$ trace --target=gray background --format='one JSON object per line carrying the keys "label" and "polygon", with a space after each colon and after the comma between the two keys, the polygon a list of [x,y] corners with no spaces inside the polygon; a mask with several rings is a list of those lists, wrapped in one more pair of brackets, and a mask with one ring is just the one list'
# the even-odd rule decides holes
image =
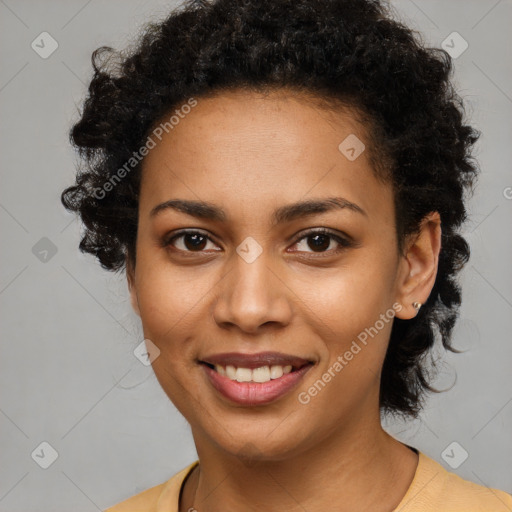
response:
{"label": "gray background", "polygon": [[[0,416],[1,440],[0,511],[99,511],[133,494],[164,481],[197,457],[187,423],[165,396],[151,370],[134,358],[133,349],[143,340],[138,318],[131,312],[124,277],[102,271],[93,259],[78,252],[80,224],[60,206],[59,193],[73,181],[75,158],[66,138],[91,75],[90,53],[101,44],[124,47],[144,21],[164,16],[176,3],[153,0],[68,1],[0,0],[0,53],[1,171],[0,220],[2,233],[0,291],[2,336]],[[455,60],[457,87],[466,101],[472,122],[484,133],[475,151],[482,168],[478,190],[470,203],[470,219],[464,232],[472,248],[472,258],[462,274],[463,305],[454,345],[467,351],[461,355],[447,355],[437,385],[451,386],[457,373],[457,381],[450,391],[432,397],[420,420],[410,423],[386,422],[386,429],[460,475],[481,484],[512,491],[512,403],[511,368],[512,291],[510,218],[512,209],[511,140],[512,99],[511,44],[512,1],[508,0],[393,1],[403,20],[424,34],[427,43],[436,47],[455,30],[470,44],[467,50]],[[44,60],[30,46],[42,31],[48,31],[60,46],[51,56]],[[470,456],[454,471],[442,457],[443,450],[456,441]],[[58,459],[46,470],[34,462],[49,457],[49,450],[37,451],[40,457],[30,455],[45,440],[58,452]],[[452,455],[460,459],[462,450],[456,446]]]}

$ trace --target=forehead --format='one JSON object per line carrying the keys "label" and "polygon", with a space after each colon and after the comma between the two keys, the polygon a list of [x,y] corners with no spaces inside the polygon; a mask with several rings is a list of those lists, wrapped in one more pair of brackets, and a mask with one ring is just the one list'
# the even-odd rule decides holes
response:
{"label": "forehead", "polygon": [[378,215],[388,214],[392,203],[391,189],[376,178],[369,160],[370,141],[367,128],[359,120],[355,111],[345,108],[334,110],[322,107],[313,99],[284,89],[265,94],[246,91],[232,91],[205,98],[197,98],[196,106],[180,111],[179,105],[163,119],[162,124],[174,114],[174,123],[160,134],[160,140],[154,137],[156,144],[143,161],[140,208],[147,212],[158,203],[174,198],[204,200],[222,204],[226,211],[247,212],[256,209],[260,212],[268,206],[314,197],[329,196],[341,196],[360,205],[364,209]]}

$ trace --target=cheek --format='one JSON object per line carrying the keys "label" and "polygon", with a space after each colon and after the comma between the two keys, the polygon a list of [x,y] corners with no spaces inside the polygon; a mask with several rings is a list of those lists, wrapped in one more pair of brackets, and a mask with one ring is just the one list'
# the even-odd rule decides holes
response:
{"label": "cheek", "polygon": [[350,412],[367,407],[373,407],[378,401],[380,375],[387,348],[395,312],[391,307],[386,308],[381,306],[382,297],[377,295],[363,300],[342,300],[341,304],[346,307],[338,307],[331,305],[330,309],[325,309],[316,324],[321,331],[319,335],[323,343],[320,350],[321,362],[318,369],[298,391],[297,397],[300,404],[309,406],[310,418],[321,417],[324,424],[336,424]]}
{"label": "cheek", "polygon": [[315,274],[311,273],[306,273],[298,278],[290,277],[295,281],[288,283],[298,298],[297,303],[305,315],[308,311],[312,321],[316,318],[319,325],[332,334],[343,333],[350,336],[356,336],[365,328],[374,324],[381,314],[386,312],[392,304],[393,300],[391,284],[382,276],[390,276],[384,265],[379,265],[374,259],[373,266],[367,261],[357,262],[351,265],[341,266],[328,272],[323,269]]}
{"label": "cheek", "polygon": [[152,362],[153,371],[164,391],[170,399],[182,413],[186,413],[194,398],[188,390],[191,386],[183,384],[190,379],[195,369],[195,355],[192,344],[187,343],[191,333],[197,328],[197,313],[200,303],[197,294],[202,290],[195,290],[185,282],[181,282],[178,275],[171,275],[167,272],[160,272],[157,267],[151,266],[143,270],[141,264],[138,285],[138,294],[140,314],[145,338],[150,339],[160,350],[159,356]]}
{"label": "cheek", "polygon": [[137,293],[142,323],[144,328],[144,332],[164,342],[168,339],[179,337],[191,329],[197,321],[197,316],[208,298],[208,293],[216,283],[214,277],[206,271],[194,270],[190,269],[186,270],[174,268],[168,264],[162,264],[158,262],[146,262],[141,258],[137,276]]}
{"label": "cheek", "polygon": [[[300,299],[301,315],[306,321],[316,337],[322,341],[320,351],[322,363],[321,371],[336,375],[338,382],[345,380],[352,382],[362,380],[373,380],[372,375],[378,375],[384,359],[395,314],[390,283],[382,278],[390,273],[384,269],[385,264],[378,264],[376,257],[372,266],[368,261],[358,264],[339,268],[328,276],[322,274],[321,278],[308,278],[295,283],[295,289]],[[310,286],[313,281],[315,286]]]}

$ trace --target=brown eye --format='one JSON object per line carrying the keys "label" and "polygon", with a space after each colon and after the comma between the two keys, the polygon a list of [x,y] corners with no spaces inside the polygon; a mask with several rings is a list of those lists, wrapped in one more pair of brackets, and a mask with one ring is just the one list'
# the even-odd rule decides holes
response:
{"label": "brown eye", "polygon": [[314,235],[310,235],[306,238],[308,241],[308,247],[312,249],[313,251],[317,252],[321,252],[328,249],[331,243],[332,237],[322,234],[316,234]]}
{"label": "brown eye", "polygon": [[179,250],[186,252],[201,252],[206,249],[209,242],[213,244],[210,238],[206,234],[196,231],[183,231],[164,241],[164,246],[171,246]]}
{"label": "brown eye", "polygon": [[297,240],[294,245],[298,246],[298,252],[327,253],[337,253],[348,247],[354,246],[352,242],[326,229],[320,229],[322,230],[310,231]]}

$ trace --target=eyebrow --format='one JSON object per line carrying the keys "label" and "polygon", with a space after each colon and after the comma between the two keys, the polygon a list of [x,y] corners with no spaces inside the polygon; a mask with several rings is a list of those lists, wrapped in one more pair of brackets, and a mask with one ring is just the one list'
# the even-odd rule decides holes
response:
{"label": "eyebrow", "polygon": [[[334,210],[347,210],[358,213],[364,216],[368,217],[367,212],[358,205],[342,197],[332,197],[323,199],[312,199],[281,206],[274,211],[272,217],[272,224],[280,224],[293,221],[298,218],[310,216]],[[173,199],[155,206],[150,213],[150,217],[154,217],[166,210],[171,209],[178,211],[197,218],[223,222],[227,219],[226,212],[220,207],[208,202],[192,200]]]}

